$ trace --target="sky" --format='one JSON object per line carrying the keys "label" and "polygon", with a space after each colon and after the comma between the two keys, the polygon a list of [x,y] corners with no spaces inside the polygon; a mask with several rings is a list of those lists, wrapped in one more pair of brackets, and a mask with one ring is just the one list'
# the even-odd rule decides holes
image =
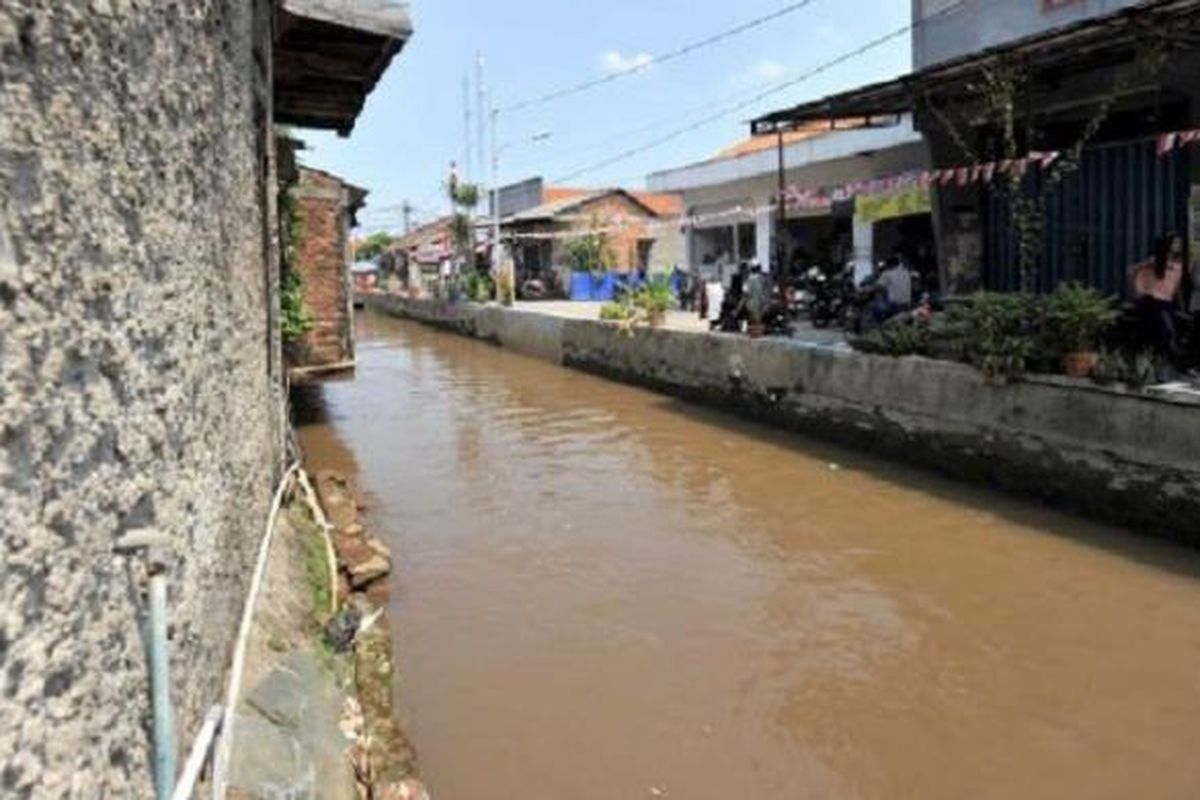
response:
{"label": "sky", "polygon": [[[448,210],[442,187],[452,160],[465,167],[463,79],[471,75],[473,104],[476,53],[483,54],[490,103],[502,108],[607,74],[792,5],[795,0],[744,0],[734,3],[705,0],[610,0],[602,5],[571,0],[411,0],[414,36],[393,62],[369,98],[350,138],[322,131],[299,131],[309,148],[300,156],[305,164],[333,172],[370,191],[366,207],[359,215],[362,233],[402,229],[401,203],[412,203],[414,222],[425,221]],[[911,0],[810,0],[807,6],[729,39],[572,96],[499,115],[500,185],[540,175],[550,183],[682,129],[910,23]],[[759,114],[907,72],[912,64],[909,37],[904,36],[642,153],[572,178],[566,185],[642,188],[649,173],[706,159],[750,134],[748,120]],[[485,182],[490,178],[473,151],[470,179]]]}

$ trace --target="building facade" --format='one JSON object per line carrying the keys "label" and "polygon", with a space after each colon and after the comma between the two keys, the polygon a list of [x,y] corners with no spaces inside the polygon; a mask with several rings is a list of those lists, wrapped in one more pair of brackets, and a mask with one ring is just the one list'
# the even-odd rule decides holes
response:
{"label": "building facade", "polygon": [[914,25],[912,37],[913,68],[919,70],[1014,41],[1136,5],[1143,0],[991,0],[912,0],[912,17]]}
{"label": "building facade", "polygon": [[356,224],[355,215],[365,201],[366,191],[324,171],[300,166],[296,183],[290,190],[299,228],[294,267],[300,277],[305,304],[312,318],[312,328],[289,348],[289,366],[312,370],[344,368],[354,363],[353,287],[350,268],[353,256],[349,231]]}
{"label": "building facade", "polygon": [[[838,267],[853,259],[867,267],[897,244],[900,215],[857,215],[854,202],[834,202],[834,190],[848,183],[886,178],[927,168],[929,158],[923,141],[907,116],[885,126],[867,126],[856,120],[853,127],[838,129],[827,119],[784,134],[782,144],[775,135],[755,136],[707,161],[654,173],[646,179],[651,190],[682,193],[684,209],[684,262],[694,270],[720,259],[736,262],[756,260],[765,265],[775,264],[782,255],[775,247],[781,229],[785,267],[798,260]],[[789,201],[782,219],[776,201],[781,189],[781,165],[783,189],[794,197],[808,191],[810,199]],[[915,212],[917,220],[906,223],[928,229],[928,210]]]}
{"label": "building facade", "polygon": [[1148,257],[1155,238],[1170,232],[1191,235],[1193,266],[1200,268],[1200,168],[1195,133],[1200,127],[1200,46],[1200,0],[1144,0],[1140,2],[1037,2],[1033,0],[965,0],[914,3],[913,49],[919,70],[895,80],[864,87],[762,116],[751,127],[758,133],[790,130],[836,114],[880,118],[909,113],[930,150],[930,188],[941,286],[945,292],[962,294],[980,289],[1048,291],[1064,281],[1078,281],[1122,295],[1130,266]]}
{"label": "building facade", "polygon": [[[146,613],[143,559],[115,552],[116,540],[131,530],[153,528],[170,539],[169,616],[176,750],[185,754],[211,704],[219,701],[254,556],[285,459],[284,379],[279,334],[279,261],[275,120],[349,130],[369,88],[406,37],[394,18],[360,36],[329,11],[295,0],[54,3],[12,0],[0,7],[0,443],[0,514],[4,552],[0,588],[0,794],[7,798],[153,797],[149,674],[143,630]],[[307,62],[296,54],[317,51],[328,25],[340,36],[339,49]],[[346,77],[358,88],[321,97]],[[338,62],[362,54],[364,68]]]}
{"label": "building facade", "polygon": [[548,270],[556,271],[563,280],[571,267],[567,254],[569,241],[594,232],[602,233],[610,259],[609,268],[619,274],[641,270],[664,272],[683,261],[682,240],[678,225],[682,202],[677,194],[668,192],[640,192],[615,188],[598,190],[545,186],[539,178],[502,188],[499,193],[501,237],[510,244],[520,279],[535,277]]}

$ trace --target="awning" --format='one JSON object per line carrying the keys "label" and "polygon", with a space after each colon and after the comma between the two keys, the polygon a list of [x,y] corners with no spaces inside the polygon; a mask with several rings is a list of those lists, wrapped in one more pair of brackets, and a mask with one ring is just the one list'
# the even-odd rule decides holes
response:
{"label": "awning", "polygon": [[791,130],[821,120],[851,117],[871,119],[915,111],[919,99],[928,97],[940,104],[953,104],[979,97],[978,83],[983,68],[1002,58],[1021,64],[1031,75],[1053,82],[1061,77],[1131,60],[1138,43],[1150,35],[1163,38],[1166,47],[1200,47],[1200,0],[1149,0],[1142,4],[991,48],[885,82],[873,84],[764,115],[752,121],[752,134],[759,135]]}
{"label": "awning", "polygon": [[277,3],[273,55],[275,121],[305,127],[332,129],[344,136],[350,133],[367,97],[393,58],[411,37],[412,27],[407,5],[393,0],[281,0]]}

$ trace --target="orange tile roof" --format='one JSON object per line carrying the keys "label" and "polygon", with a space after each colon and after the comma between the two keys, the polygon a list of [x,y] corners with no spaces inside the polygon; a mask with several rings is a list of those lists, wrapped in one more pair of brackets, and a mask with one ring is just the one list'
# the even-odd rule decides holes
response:
{"label": "orange tile roof", "polygon": [[[784,133],[784,142],[785,146],[821,136],[835,131],[858,127],[866,121],[859,119],[836,120],[838,127],[832,129],[830,120],[819,120],[805,124],[796,130]],[[720,151],[716,159],[734,158],[777,147],[777,137],[774,133],[750,137]]]}
{"label": "orange tile roof", "polygon": [[566,200],[573,200],[585,196],[594,192],[594,190],[577,188],[544,186],[542,194],[542,204],[546,204],[555,203]]}
{"label": "orange tile roof", "polygon": [[681,194],[669,193],[655,193],[635,191],[630,191],[631,195],[648,207],[657,215],[661,217],[669,217],[681,215],[683,208],[683,202]]}

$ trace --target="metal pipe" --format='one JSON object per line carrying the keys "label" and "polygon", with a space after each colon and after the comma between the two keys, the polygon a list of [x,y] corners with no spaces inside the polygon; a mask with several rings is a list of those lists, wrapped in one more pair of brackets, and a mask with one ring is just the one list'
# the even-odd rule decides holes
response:
{"label": "metal pipe", "polygon": [[157,800],[169,800],[174,787],[176,760],[174,716],[171,698],[170,657],[168,635],[168,595],[167,580],[173,556],[171,539],[159,531],[150,527],[125,531],[114,544],[114,551],[122,555],[143,554],[149,579],[148,651],[153,719],[154,778]]}
{"label": "metal pipe", "polygon": [[158,800],[169,800],[173,793],[176,761],[174,717],[170,694],[170,663],[167,626],[167,577],[164,570],[157,570],[150,576],[150,661],[153,720],[155,787]]}

